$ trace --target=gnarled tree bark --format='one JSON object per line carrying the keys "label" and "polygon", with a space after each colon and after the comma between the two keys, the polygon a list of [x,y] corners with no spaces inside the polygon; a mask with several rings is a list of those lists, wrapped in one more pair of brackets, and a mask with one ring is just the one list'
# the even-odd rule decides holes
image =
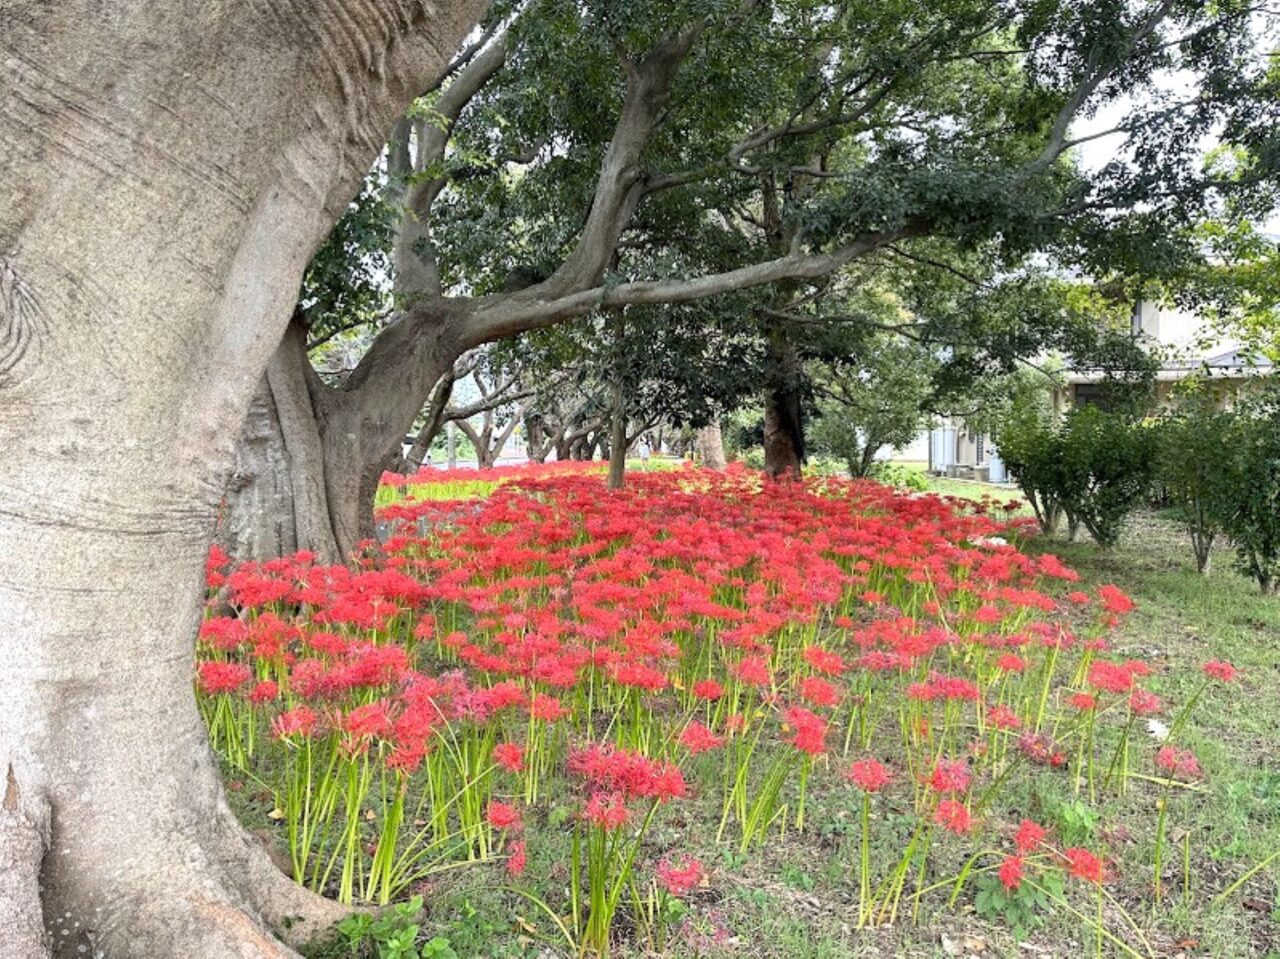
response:
{"label": "gnarled tree bark", "polygon": [[8,446],[0,489],[0,765],[23,818],[4,812],[5,882],[13,882],[16,909],[30,893],[31,810],[47,810],[49,843],[39,872],[43,920],[55,957],[103,955],[116,959],[210,956],[261,959],[295,955],[270,930],[299,935],[330,923],[341,910],[290,882],[229,813],[192,690],[203,564],[230,463],[235,430],[290,317],[304,265],[357,187],[395,117],[428,82],[486,5],[465,0],[438,10],[415,0],[296,0],[287,4],[117,2],[108,13],[91,0],[50,3],[9,0],[0,14],[0,432]]}

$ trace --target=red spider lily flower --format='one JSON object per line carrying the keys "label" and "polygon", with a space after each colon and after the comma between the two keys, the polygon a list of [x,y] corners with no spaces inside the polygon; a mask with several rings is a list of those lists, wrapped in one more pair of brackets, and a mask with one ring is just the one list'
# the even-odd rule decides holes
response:
{"label": "red spider lily flower", "polygon": [[207,661],[199,664],[198,671],[198,683],[201,691],[209,695],[231,693],[249,681],[252,676],[252,670],[244,664],[215,661]]}
{"label": "red spider lily flower", "polygon": [[526,844],[524,840],[518,840],[510,844],[510,853],[506,865],[506,872],[513,878],[518,878],[523,874],[527,866],[527,859]]}
{"label": "red spider lily flower", "polygon": [[831,675],[841,675],[847,668],[843,658],[837,653],[815,646],[809,646],[804,649],[803,654],[805,661],[817,671]]}
{"label": "red spider lily flower", "polygon": [[967,764],[962,760],[939,759],[930,776],[926,781],[930,788],[942,794],[961,793],[967,790],[971,781],[971,774]]}
{"label": "red spider lily flower", "polygon": [[614,681],[621,685],[656,692],[665,689],[669,681],[666,674],[647,665],[636,663],[620,663],[612,671]]}
{"label": "red spider lily flower", "polygon": [[1043,734],[1036,734],[1029,731],[1019,736],[1018,745],[1021,752],[1032,762],[1041,765],[1058,765],[1053,760],[1061,754],[1055,751],[1053,741]]}
{"label": "red spider lily flower", "polygon": [[524,751],[517,743],[503,742],[494,746],[492,752],[494,762],[509,772],[516,773],[523,771],[524,767]]}
{"label": "red spider lily flower", "polygon": [[249,627],[247,623],[235,617],[218,616],[207,619],[200,625],[199,640],[216,650],[231,652],[248,640]]}
{"label": "red spider lily flower", "polygon": [[677,866],[665,859],[658,864],[656,872],[659,881],[669,894],[679,898],[686,895],[703,881],[706,875],[706,871],[698,860],[686,856],[684,864]]}
{"label": "red spider lily flower", "polygon": [[1158,750],[1155,761],[1157,766],[1166,772],[1170,778],[1177,777],[1188,780],[1201,778],[1201,771],[1195,756],[1190,750],[1177,748],[1171,745],[1165,745]]}
{"label": "red spider lily flower", "polygon": [[1093,695],[1083,692],[1079,692],[1074,694],[1069,698],[1069,702],[1072,707],[1081,711],[1089,711],[1097,708],[1097,700]]}
{"label": "red spider lily flower", "polygon": [[1089,684],[1100,690],[1117,694],[1128,694],[1134,686],[1135,678],[1135,671],[1127,664],[1120,664],[1105,660],[1097,660],[1091,664],[1088,674],[1088,680]]}
{"label": "red spider lily flower", "polygon": [[974,622],[985,625],[995,625],[1001,622],[1005,615],[995,606],[989,603],[982,606],[972,613],[970,617]]}
{"label": "red spider lily flower", "polygon": [[1012,891],[1018,889],[1024,877],[1024,859],[1019,855],[1010,855],[1003,860],[998,870],[998,879],[1007,890]]}
{"label": "red spider lily flower", "polygon": [[412,774],[418,770],[428,751],[424,743],[419,742],[415,743],[398,743],[387,756],[386,764],[388,769],[406,774]]}
{"label": "red spider lily flower", "polygon": [[1162,708],[1162,703],[1156,695],[1140,688],[1136,687],[1132,690],[1129,699],[1129,708],[1136,716],[1148,716],[1160,712]]}
{"label": "red spider lily flower", "polygon": [[654,771],[646,791],[639,793],[651,797],[665,803],[671,799],[683,798],[688,795],[687,784],[680,769],[672,764],[661,764]]}
{"label": "red spider lily flower", "polygon": [[724,739],[716,735],[706,726],[695,721],[689,723],[681,734],[680,741],[692,756],[720,747],[724,743]]}
{"label": "red spider lily flower", "polygon": [[806,708],[795,706],[787,709],[783,717],[786,724],[794,730],[794,736],[791,742],[798,749],[811,755],[819,755],[825,751],[825,738],[828,728],[827,722]]}
{"label": "red spider lily flower", "polygon": [[948,830],[958,835],[966,835],[972,830],[973,824],[970,812],[964,804],[954,799],[943,799],[939,803],[935,812],[934,821]]}
{"label": "red spider lily flower", "polygon": [[1106,876],[1104,861],[1089,850],[1079,847],[1071,847],[1064,850],[1063,854],[1069,874],[1084,881],[1099,884],[1105,881]]}
{"label": "red spider lily flower", "polygon": [[[210,573],[223,571],[231,562],[231,557],[217,543],[210,546],[205,565],[207,578]],[[214,583],[210,581],[209,585],[214,588],[220,586],[223,582]]]}
{"label": "red spider lily flower", "polygon": [[1037,565],[1043,574],[1070,582],[1079,581],[1079,574],[1062,563],[1059,558],[1051,554],[1043,554],[1038,560]]}
{"label": "red spider lily flower", "polygon": [[744,684],[757,687],[771,684],[772,678],[766,660],[760,656],[748,656],[729,670]]}
{"label": "red spider lily flower", "polygon": [[1011,707],[1001,704],[992,708],[987,716],[987,720],[995,729],[1010,730],[1020,728],[1021,720]]}
{"label": "red spider lily flower", "polygon": [[319,717],[316,711],[306,706],[300,706],[293,709],[282,712],[272,722],[273,735],[277,738],[283,738],[294,736],[308,737],[312,735],[317,726]]}
{"label": "red spider lily flower", "polygon": [[1023,819],[1014,837],[1015,846],[1020,855],[1036,851],[1048,836],[1049,830],[1028,819]]}
{"label": "red spider lily flower", "polygon": [[891,775],[888,769],[880,762],[872,757],[853,761],[846,775],[858,788],[867,793],[875,793],[884,788],[891,780]]}
{"label": "red spider lily flower", "polygon": [[1086,605],[1091,602],[1091,598],[1088,593],[1077,590],[1068,593],[1066,597],[1068,601],[1078,605]]}
{"label": "red spider lily flower", "polygon": [[628,821],[629,813],[622,793],[603,793],[597,792],[592,794],[582,812],[583,818],[606,831],[615,831]]}
{"label": "red spider lily flower", "polygon": [[567,766],[571,772],[584,778],[596,788],[597,793],[605,792],[619,794],[625,798],[637,796],[655,798],[662,802],[687,795],[687,786],[678,767],[673,764],[653,761],[637,752],[605,746],[593,745],[570,755]]}
{"label": "red spider lily flower", "polygon": [[525,706],[527,699],[526,691],[516,681],[505,681],[496,684],[484,690],[477,691],[476,696],[484,705],[485,712],[494,712],[509,708],[516,708]]}
{"label": "red spider lily flower", "polygon": [[1012,653],[1004,653],[997,659],[995,664],[997,668],[1005,672],[1016,673],[1022,672],[1026,667],[1026,661],[1021,657]]}
{"label": "red spider lily flower", "polygon": [[1205,675],[1225,683],[1231,683],[1237,676],[1237,669],[1229,662],[1217,660],[1211,660],[1204,663],[1201,668]]}
{"label": "red spider lily flower", "polygon": [[800,686],[800,696],[817,707],[832,707],[838,704],[842,698],[840,692],[835,685],[819,677],[810,676],[802,680]]}
{"label": "red spider lily flower", "polygon": [[513,805],[496,800],[490,800],[486,810],[486,819],[494,829],[519,831],[522,826],[520,811]]}
{"label": "red spider lily flower", "polygon": [[1123,615],[1132,611],[1136,607],[1131,599],[1115,586],[1110,584],[1100,587],[1098,592],[1103,608],[1110,613],[1117,615]]}
{"label": "red spider lily flower", "polygon": [[248,701],[255,704],[261,704],[275,700],[279,695],[279,685],[275,681],[265,680],[257,683],[247,695]]}
{"label": "red spider lily flower", "polygon": [[722,685],[714,680],[710,679],[706,679],[695,682],[692,689],[696,697],[710,701],[719,700],[724,694],[724,689]]}
{"label": "red spider lily flower", "polygon": [[377,701],[351,709],[342,720],[341,727],[349,736],[357,738],[376,737],[385,737],[390,733],[392,725],[388,704],[384,701]]}
{"label": "red spider lily flower", "polygon": [[569,714],[569,710],[563,707],[559,699],[550,695],[535,693],[529,704],[529,713],[531,718],[550,723],[555,723]]}

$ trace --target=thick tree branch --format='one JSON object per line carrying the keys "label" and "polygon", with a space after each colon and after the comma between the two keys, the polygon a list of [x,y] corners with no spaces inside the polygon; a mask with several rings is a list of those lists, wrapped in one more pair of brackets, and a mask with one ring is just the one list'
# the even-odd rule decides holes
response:
{"label": "thick tree branch", "polygon": [[608,267],[622,232],[626,227],[646,189],[639,160],[665,110],[676,74],[695,40],[706,26],[701,21],[668,33],[638,63],[621,57],[627,77],[624,101],[597,180],[596,189],[585,224],[572,251],[550,278],[532,289],[541,298],[558,297],[596,285]]}
{"label": "thick tree branch", "polygon": [[423,91],[422,96],[426,96],[441,88],[444,83],[465,66],[487,45],[501,26],[500,21],[495,21],[482,31],[479,37],[460,51],[447,66],[438,78],[427,88]]}
{"label": "thick tree branch", "polygon": [[471,346],[553,324],[568,317],[582,315],[604,307],[686,302],[788,279],[810,279],[825,276],[861,257],[892,242],[927,232],[927,223],[916,220],[889,231],[868,233],[832,253],[814,254],[792,253],[767,261],[720,273],[685,279],[638,281],[611,286],[601,286],[552,299],[538,298],[536,287],[519,294],[475,300],[475,308],[460,329],[461,342]]}
{"label": "thick tree branch", "polygon": [[1117,55],[1109,57],[1101,45],[1094,45],[1087,62],[1088,73],[1068,95],[1056,118],[1043,152],[1024,169],[1024,174],[1029,175],[1041,172],[1053,164],[1070,145],[1067,136],[1070,125],[1093,94],[1126,63],[1136,48],[1153,33],[1174,8],[1175,0],[1163,0],[1135,29]]}
{"label": "thick tree branch", "polygon": [[[495,38],[463,68],[441,94],[432,115],[413,124],[416,142],[416,156],[409,163],[407,130],[401,133],[402,147],[394,136],[388,166],[393,184],[399,184],[403,200],[395,247],[396,296],[402,303],[425,297],[437,297],[441,294],[440,276],[430,232],[430,209],[448,181],[441,169],[450,137],[463,112],[481,90],[503,67],[507,54],[507,36],[505,32]],[[396,126],[399,133],[407,120]]]}

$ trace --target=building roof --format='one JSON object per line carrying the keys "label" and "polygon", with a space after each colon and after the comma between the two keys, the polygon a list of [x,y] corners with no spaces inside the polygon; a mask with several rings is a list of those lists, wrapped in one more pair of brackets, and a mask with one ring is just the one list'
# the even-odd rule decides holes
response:
{"label": "building roof", "polygon": [[[1238,346],[1196,361],[1184,360],[1165,361],[1158,368],[1154,379],[1159,382],[1169,382],[1179,380],[1194,374],[1200,374],[1219,379],[1244,379],[1272,374],[1276,370],[1273,362],[1262,354],[1249,353]],[[1072,369],[1068,366],[1064,371],[1066,383],[1097,383],[1107,378],[1108,371],[1096,369]]]}

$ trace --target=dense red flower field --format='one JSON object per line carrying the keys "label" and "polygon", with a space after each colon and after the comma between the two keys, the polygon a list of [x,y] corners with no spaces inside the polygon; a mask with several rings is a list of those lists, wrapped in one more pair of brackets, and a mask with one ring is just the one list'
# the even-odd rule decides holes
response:
{"label": "dense red flower field", "polygon": [[[574,950],[607,952],[620,910],[631,916],[627,932],[660,947],[671,931],[672,904],[715,878],[680,846],[658,848],[651,827],[675,805],[695,802],[712,811],[714,840],[745,853],[812,828],[806,802],[817,786],[842,790],[862,832],[848,879],[858,892],[860,926],[896,921],[928,893],[956,899],[982,875],[1005,897],[1044,894],[1091,921],[1101,908],[1110,866],[1105,850],[1069,846],[1040,824],[1008,811],[1001,796],[1027,776],[1057,776],[1082,797],[1123,790],[1136,771],[1169,785],[1199,776],[1194,757],[1173,742],[1206,683],[1231,680],[1228,664],[1211,664],[1197,694],[1172,714],[1170,740],[1159,755],[1131,736],[1138,718],[1169,711],[1142,685],[1148,666],[1108,655],[1107,633],[1133,606],[1119,590],[1081,591],[1074,573],[1049,555],[1033,559],[1013,545],[1029,531],[1000,506],[902,494],[868,481],[768,485],[752,472],[673,471],[632,475],[624,491],[609,492],[594,473],[524,468],[483,499],[402,501],[381,510],[397,531],[384,545],[369,544],[355,568],[318,566],[306,555],[232,568],[216,551],[209,561],[211,612],[200,635],[198,688],[215,745],[230,764],[271,789],[297,880],[344,898],[389,901],[441,868],[494,859]],[[546,894],[527,870],[536,843],[552,830],[571,831],[567,890],[562,899]],[[964,868],[942,882],[927,865],[938,848],[966,845]],[[1097,920],[1098,944],[1126,938]],[[574,814],[556,826],[545,811],[569,804]]]}

